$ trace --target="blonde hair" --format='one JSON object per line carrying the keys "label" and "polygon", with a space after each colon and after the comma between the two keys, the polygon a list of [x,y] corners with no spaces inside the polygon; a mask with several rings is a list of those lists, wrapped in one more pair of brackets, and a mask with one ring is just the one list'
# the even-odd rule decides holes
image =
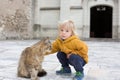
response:
{"label": "blonde hair", "polygon": [[66,20],[62,22],[59,22],[58,26],[58,30],[59,30],[64,27],[72,30],[72,35],[76,35],[74,22],[71,20]]}

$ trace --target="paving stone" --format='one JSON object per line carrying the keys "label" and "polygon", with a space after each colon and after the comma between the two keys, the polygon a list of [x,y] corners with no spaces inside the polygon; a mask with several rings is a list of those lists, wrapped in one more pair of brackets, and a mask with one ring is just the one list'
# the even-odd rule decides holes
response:
{"label": "paving stone", "polygon": [[[86,41],[87,45],[88,43],[89,51],[88,53],[89,57],[89,63],[84,66],[84,70],[85,76],[83,80],[120,80],[120,63],[119,65],[120,57],[120,42],[113,42],[95,41]],[[39,40],[25,40],[21,41],[17,40],[11,41],[13,40],[9,40],[7,41],[0,41],[0,80],[29,80],[31,79],[20,78],[16,76],[17,71],[18,61],[21,53],[24,48],[33,44],[37,42]],[[69,77],[63,76],[59,76],[55,74],[55,71],[60,69],[62,67],[57,59],[56,54],[52,54],[45,57],[43,64],[43,68],[47,71],[48,75],[44,77],[40,77],[40,80],[72,80],[72,78],[74,75],[75,71],[73,67],[71,66],[70,66],[72,69],[73,75]]]}

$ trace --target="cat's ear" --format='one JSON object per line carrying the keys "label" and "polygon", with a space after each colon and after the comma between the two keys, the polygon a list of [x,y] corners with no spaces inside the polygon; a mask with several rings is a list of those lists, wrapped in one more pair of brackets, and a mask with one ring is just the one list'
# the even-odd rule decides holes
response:
{"label": "cat's ear", "polygon": [[40,41],[43,41],[45,43],[49,43],[50,42],[50,38],[49,37],[45,37]]}
{"label": "cat's ear", "polygon": [[49,37],[43,37],[41,41],[44,41],[49,40]]}
{"label": "cat's ear", "polygon": [[44,41],[49,39],[49,37],[44,37],[40,40]]}
{"label": "cat's ear", "polygon": [[49,37],[45,37],[45,40],[49,40]]}
{"label": "cat's ear", "polygon": [[45,43],[50,43],[50,38],[48,37],[45,38]]}

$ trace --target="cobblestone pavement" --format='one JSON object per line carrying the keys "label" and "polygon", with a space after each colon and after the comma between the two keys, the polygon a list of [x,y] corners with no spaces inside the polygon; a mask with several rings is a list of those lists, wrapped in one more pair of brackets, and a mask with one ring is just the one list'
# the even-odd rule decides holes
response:
{"label": "cobblestone pavement", "polygon": [[[84,71],[85,75],[84,80],[120,80],[120,42],[108,41],[109,42],[103,41],[84,41],[88,44],[89,50],[89,62],[86,66],[85,64]],[[31,80],[29,79],[20,78],[16,76],[17,70],[18,62],[21,52],[24,48],[33,44],[37,42],[39,40],[8,40],[4,41],[0,41],[0,80]],[[43,64],[43,68],[48,72],[47,76],[43,77],[40,77],[40,80],[72,80],[72,78],[74,75],[74,73],[75,71],[71,65],[73,75],[68,77],[69,76],[59,76],[55,74],[55,71],[60,69],[60,65],[56,57],[56,54],[50,54],[52,55],[45,56],[45,58]]]}

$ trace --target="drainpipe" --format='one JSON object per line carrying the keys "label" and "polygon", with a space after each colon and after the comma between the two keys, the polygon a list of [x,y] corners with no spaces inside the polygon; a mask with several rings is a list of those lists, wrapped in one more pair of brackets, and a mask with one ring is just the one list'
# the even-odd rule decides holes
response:
{"label": "drainpipe", "polygon": [[35,5],[33,6],[35,6],[34,10],[35,8],[34,13],[34,19],[33,32],[33,38],[39,38],[40,36],[41,25],[40,24],[40,7],[39,0],[35,0]]}

